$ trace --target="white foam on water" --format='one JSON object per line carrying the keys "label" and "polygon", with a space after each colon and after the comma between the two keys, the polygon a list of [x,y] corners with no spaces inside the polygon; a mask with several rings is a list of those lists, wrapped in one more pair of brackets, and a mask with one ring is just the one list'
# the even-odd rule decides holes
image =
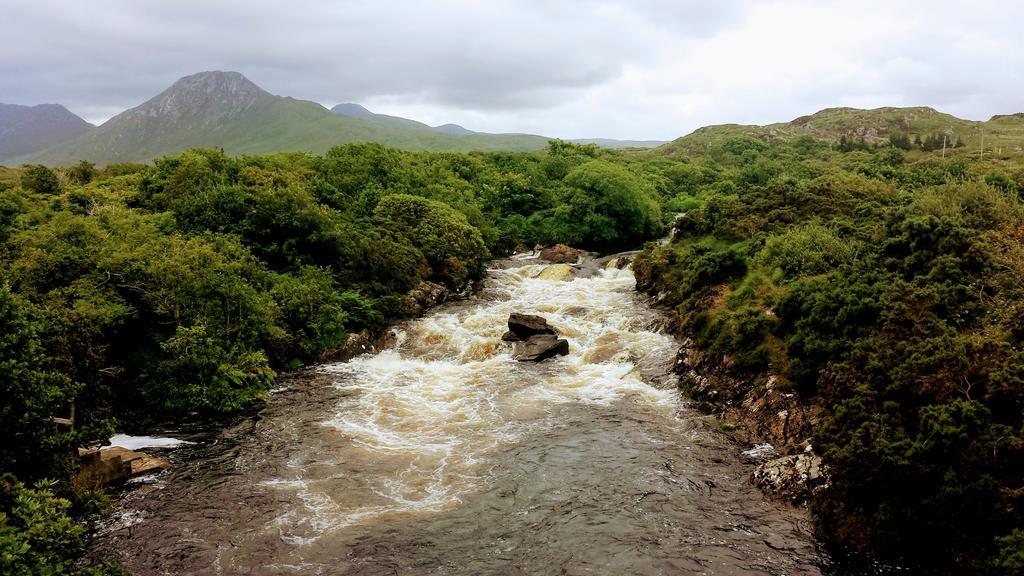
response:
{"label": "white foam on water", "polygon": [[193,442],[167,437],[137,436],[131,436],[123,434],[117,434],[110,438],[110,445],[102,448],[119,447],[131,450],[137,450],[147,448],[164,448],[175,447],[183,445],[194,444]]}
{"label": "white foam on water", "polygon": [[[550,416],[557,407],[571,402],[604,407],[624,400],[657,415],[673,419],[679,406],[675,390],[654,388],[642,379],[637,365],[674,356],[676,343],[668,336],[643,329],[651,318],[634,297],[635,280],[630,270],[603,270],[593,277],[561,282],[535,278],[544,265],[492,271],[487,290],[497,297],[474,306],[461,305],[442,309],[404,326],[393,349],[320,368],[339,377],[335,384],[348,392],[333,417],[321,423],[341,436],[343,452],[324,456],[348,463],[365,463],[366,473],[353,465],[356,489],[337,478],[311,479],[298,461],[288,468],[293,477],[272,480],[265,485],[294,492],[303,506],[274,520],[284,539],[297,545],[310,544],[328,531],[403,514],[436,512],[459,504],[464,496],[485,485],[489,465],[501,451],[529,433],[556,425]],[[510,345],[499,340],[513,311],[543,315],[570,345],[570,355],[535,364],[514,361]],[[346,496],[352,490],[363,490],[368,498]]]}

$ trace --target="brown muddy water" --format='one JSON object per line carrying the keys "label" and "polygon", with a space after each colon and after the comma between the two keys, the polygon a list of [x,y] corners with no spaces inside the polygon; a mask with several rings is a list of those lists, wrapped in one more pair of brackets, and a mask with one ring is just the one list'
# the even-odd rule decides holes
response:
{"label": "brown muddy water", "polygon": [[[817,575],[819,562],[806,512],[765,499],[748,481],[750,466],[742,462],[739,447],[718,431],[714,421],[692,410],[678,392],[670,369],[678,343],[655,329],[661,318],[634,292],[634,278],[629,270],[607,270],[568,282],[535,279],[542,266],[529,265],[490,272],[485,288],[469,299],[436,309],[426,317],[397,327],[397,343],[387,351],[289,376],[258,415],[216,433],[190,437],[200,442],[168,453],[176,467],[163,475],[134,484],[119,498],[114,516],[99,530],[91,558],[116,558],[133,574],[301,574],[320,575],[604,574]],[[511,311],[542,314],[570,343],[570,355],[538,364],[517,363],[499,338]]]}

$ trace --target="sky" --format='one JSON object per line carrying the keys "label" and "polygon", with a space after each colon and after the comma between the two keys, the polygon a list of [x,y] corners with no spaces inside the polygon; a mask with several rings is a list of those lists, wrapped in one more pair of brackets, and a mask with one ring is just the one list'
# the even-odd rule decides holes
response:
{"label": "sky", "polygon": [[0,102],[19,104],[60,103],[94,124],[160,93],[179,77],[205,70],[235,70],[270,92],[331,105],[355,101],[377,112],[413,118],[433,125],[454,122],[478,131],[534,133],[563,138],[673,139],[704,125],[730,122],[756,124],[784,121],[828,107],[929,106],[971,120],[1024,111],[1024,1],[866,0],[821,1],[799,0],[694,1],[688,0],[434,0],[430,1],[264,0],[3,0],[4,29],[0,37]]}

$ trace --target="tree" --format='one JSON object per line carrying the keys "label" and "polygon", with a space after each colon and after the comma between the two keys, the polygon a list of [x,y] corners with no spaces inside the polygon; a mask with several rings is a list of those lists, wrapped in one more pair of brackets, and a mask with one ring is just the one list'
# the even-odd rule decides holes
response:
{"label": "tree", "polygon": [[904,133],[897,134],[894,134],[889,137],[889,142],[891,146],[904,150],[911,150],[913,146],[908,135]]}
{"label": "tree", "polygon": [[575,169],[566,176],[565,184],[572,188],[568,198],[569,210],[563,214],[570,220],[564,221],[565,225],[579,227],[584,243],[597,248],[612,248],[630,245],[655,237],[662,229],[660,206],[651,198],[650,184],[623,167],[599,160],[593,160]]}
{"label": "tree", "polygon": [[95,165],[93,163],[83,160],[76,165],[66,170],[66,173],[70,181],[76,184],[83,185],[88,184],[95,177],[96,173]]}
{"label": "tree", "polygon": [[0,401],[0,437],[5,439],[0,448],[0,469],[15,473],[24,478],[40,478],[51,473],[60,466],[58,449],[62,439],[55,431],[50,418],[64,414],[64,404],[73,396],[75,389],[68,379],[53,370],[40,342],[40,335],[43,325],[32,305],[11,291],[10,285],[4,284],[0,286]]}
{"label": "tree", "polygon": [[25,189],[40,194],[46,194],[51,195],[60,192],[60,183],[55,173],[50,169],[42,165],[31,165],[23,168],[21,179],[21,186]]}
{"label": "tree", "polygon": [[446,204],[420,197],[408,195],[388,195],[378,203],[375,212],[383,227],[392,229],[400,233],[422,252],[431,268],[430,276],[454,288],[462,288],[468,280],[479,279],[484,274],[482,259],[489,256],[479,230],[469,224],[464,216]]}

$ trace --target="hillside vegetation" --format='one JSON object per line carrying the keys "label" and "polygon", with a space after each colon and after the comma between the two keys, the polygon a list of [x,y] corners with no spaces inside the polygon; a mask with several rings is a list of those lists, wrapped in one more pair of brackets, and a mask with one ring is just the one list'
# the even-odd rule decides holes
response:
{"label": "hillside vegetation", "polygon": [[[0,104],[0,165],[40,164],[63,167],[84,160],[101,166],[122,162],[146,162],[195,147],[216,147],[230,154],[255,154],[273,152],[305,152],[321,154],[338,144],[372,142],[406,150],[441,151],[535,151],[545,148],[549,138],[528,134],[493,134],[468,130],[453,124],[434,127],[413,120],[370,112],[357,104],[341,104],[329,110],[314,102],[272,95],[236,72],[205,72],[181,78],[165,91],[95,128],[62,107],[53,105],[29,107]],[[652,147],[663,142],[627,141],[596,139],[579,143],[594,143],[606,148]]]}
{"label": "hillside vegetation", "polygon": [[777,123],[764,126],[729,124],[704,127],[659,148],[660,153],[670,156],[687,156],[704,154],[737,137],[753,138],[766,142],[792,143],[806,136],[827,144],[838,144],[842,139],[874,145],[888,143],[891,137],[906,136],[912,142],[937,135],[941,144],[943,134],[947,139],[947,152],[951,154],[957,141],[962,145],[961,153],[980,154],[983,134],[985,155],[1024,157],[1024,114],[997,116],[985,122],[965,120],[926,107],[904,108],[885,107],[871,110],[848,108],[831,108],[784,123]]}
{"label": "hillside vegetation", "polygon": [[272,95],[236,72],[205,72],[183,78],[160,94],[140,105],[116,116],[96,129],[37,153],[7,158],[4,162],[9,165],[40,163],[53,166],[68,165],[84,160],[101,165],[128,161],[145,162],[193,147],[219,147],[231,154],[248,154],[284,151],[322,153],[339,144],[370,141],[410,150],[536,150],[545,147],[547,139],[539,136],[474,134],[467,136],[455,136],[407,123],[360,118],[333,113],[317,103]]}
{"label": "hillside vegetation", "polygon": [[824,460],[830,479],[810,502],[822,536],[852,574],[876,561],[917,574],[1024,574],[1024,203],[1024,164],[1017,157],[979,159],[977,155],[905,152],[891,145],[840,152],[809,137],[771,143],[741,135],[709,142],[687,162],[666,167],[675,195],[662,209],[680,214],[670,244],[647,247],[635,264],[639,286],[673,307],[678,326],[727,377],[716,385],[714,402],[724,406],[778,389],[821,414],[809,442]]}

